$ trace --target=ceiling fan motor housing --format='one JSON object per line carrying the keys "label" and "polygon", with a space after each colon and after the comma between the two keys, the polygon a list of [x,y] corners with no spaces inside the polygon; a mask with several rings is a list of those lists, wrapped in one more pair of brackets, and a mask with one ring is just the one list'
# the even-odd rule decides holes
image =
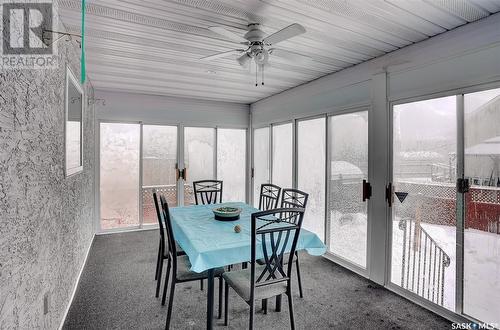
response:
{"label": "ceiling fan motor housing", "polygon": [[261,42],[265,36],[265,34],[260,28],[260,24],[256,23],[252,23],[248,25],[248,32],[243,37],[252,43],[255,42]]}

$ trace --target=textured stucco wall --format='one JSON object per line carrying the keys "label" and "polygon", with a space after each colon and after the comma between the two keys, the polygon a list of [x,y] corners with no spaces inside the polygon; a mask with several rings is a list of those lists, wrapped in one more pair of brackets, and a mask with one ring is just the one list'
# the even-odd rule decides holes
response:
{"label": "textured stucco wall", "polygon": [[[62,40],[58,42],[59,65],[57,69],[39,70],[0,70],[0,297],[0,329],[57,329],[61,321],[86,253],[94,233],[93,217],[94,211],[94,111],[93,107],[85,106],[83,123],[84,127],[84,172],[66,178],[64,171],[64,100],[66,65],[70,66],[78,78],[80,73],[80,57],[78,47],[72,42]],[[43,298],[45,293],[49,293],[49,314],[43,315]],[[94,93],[88,81],[85,88],[87,98]]]}

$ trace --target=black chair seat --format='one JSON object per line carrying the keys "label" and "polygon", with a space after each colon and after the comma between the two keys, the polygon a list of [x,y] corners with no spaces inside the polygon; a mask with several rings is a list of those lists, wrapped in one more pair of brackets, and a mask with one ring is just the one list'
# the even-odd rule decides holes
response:
{"label": "black chair seat", "polygon": [[[247,268],[242,270],[227,272],[222,275],[224,279],[238,294],[241,297],[246,301],[250,301],[251,286],[251,269]],[[271,284],[255,288],[254,297],[257,300],[270,298],[286,293],[287,287],[287,283],[284,281],[275,284]],[[262,273],[265,267],[261,266],[256,266],[255,271],[258,274]]]}
{"label": "black chair seat", "polygon": [[[177,279],[180,281],[189,281],[208,278],[208,273],[206,271],[199,273],[190,270],[191,266],[188,256],[184,255],[177,257]],[[214,276],[217,277],[221,276],[224,272],[224,268],[221,267],[214,270]]]}

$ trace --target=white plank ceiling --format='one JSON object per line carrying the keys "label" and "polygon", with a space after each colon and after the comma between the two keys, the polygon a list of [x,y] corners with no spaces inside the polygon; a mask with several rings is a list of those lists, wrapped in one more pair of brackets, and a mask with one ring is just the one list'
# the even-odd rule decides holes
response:
{"label": "white plank ceiling", "polygon": [[[251,103],[282,91],[428,38],[467,23],[481,19],[500,10],[500,0],[209,0],[87,0],[86,41],[87,66],[88,74],[96,89],[247,103]],[[245,34],[247,23],[260,23],[266,33],[272,33],[293,23],[299,23],[307,29],[306,33],[279,44],[279,48],[307,55],[315,59],[308,64],[291,63],[275,57],[271,58],[272,67],[265,70],[265,86],[255,86],[255,75],[238,65],[234,57],[216,59],[208,62],[200,61],[200,57],[242,47],[206,29],[210,26],[220,25],[240,35]],[[81,0],[59,0],[58,5],[62,21],[70,32],[80,33]]]}

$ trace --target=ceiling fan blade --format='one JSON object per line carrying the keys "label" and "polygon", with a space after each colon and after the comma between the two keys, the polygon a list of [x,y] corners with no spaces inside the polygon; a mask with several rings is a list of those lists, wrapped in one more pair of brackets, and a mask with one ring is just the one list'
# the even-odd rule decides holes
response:
{"label": "ceiling fan blade", "polygon": [[213,27],[208,27],[209,30],[222,36],[223,36],[228,39],[237,42],[247,44],[248,42],[245,38],[230,31],[223,27],[219,26],[211,26]]}
{"label": "ceiling fan blade", "polygon": [[291,61],[295,63],[309,63],[315,60],[309,56],[305,55],[285,50],[281,49],[270,49],[269,51],[271,55],[279,57],[286,60]]}
{"label": "ceiling fan blade", "polygon": [[302,34],[306,32],[305,28],[301,25],[297,23],[295,23],[278,31],[264,38],[263,42],[266,44],[273,45],[298,35]]}
{"label": "ceiling fan blade", "polygon": [[226,57],[234,54],[238,54],[245,51],[242,49],[234,49],[236,50],[232,50],[218,53],[200,58],[200,60],[205,60],[203,61]]}

